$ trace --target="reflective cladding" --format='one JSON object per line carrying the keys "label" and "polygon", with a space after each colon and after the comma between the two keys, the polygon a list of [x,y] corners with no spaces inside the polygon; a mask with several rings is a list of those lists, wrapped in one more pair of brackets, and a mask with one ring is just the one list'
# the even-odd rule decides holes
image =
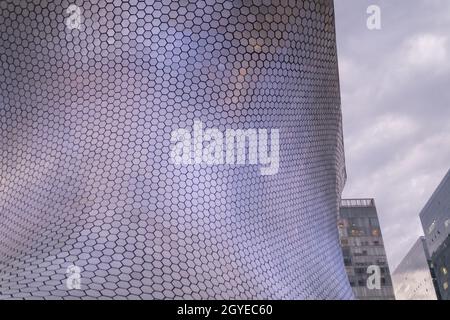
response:
{"label": "reflective cladding", "polygon": [[402,260],[392,275],[395,291],[396,300],[437,300],[437,296],[435,286],[436,277],[435,276],[435,271],[432,264],[426,244],[425,237],[420,237]]}
{"label": "reflective cladding", "polygon": [[[186,298],[279,298],[284,299],[321,298],[351,298],[352,294],[344,268],[336,229],[339,196],[345,180],[333,5],[333,1],[242,1],[83,1],[34,1],[0,1],[0,170],[0,298],[7,298]],[[263,176],[257,167],[246,165],[174,165],[170,160],[170,137],[173,130],[192,127],[195,120],[222,131],[228,128],[276,128],[280,130],[280,166],[277,175]],[[79,268],[80,288],[69,289],[68,281]]]}
{"label": "reflective cladding", "polygon": [[450,169],[444,177],[420,213],[420,217],[426,240],[427,247],[431,256],[435,253],[445,241],[450,234],[450,196],[449,198],[450,190]]}

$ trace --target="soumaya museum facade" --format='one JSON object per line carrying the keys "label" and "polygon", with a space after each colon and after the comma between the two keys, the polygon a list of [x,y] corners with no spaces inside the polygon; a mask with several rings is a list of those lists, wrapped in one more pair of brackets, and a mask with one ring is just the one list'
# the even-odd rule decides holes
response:
{"label": "soumaya museum facade", "polygon": [[[62,298],[193,299],[352,299],[353,294],[346,274],[339,242],[337,219],[341,192],[346,179],[342,131],[333,1],[244,0],[162,1],[8,1],[0,2],[0,298]],[[243,161],[174,163],[171,158],[174,131],[182,129],[188,137],[195,123],[201,123],[208,134],[203,134],[201,161],[209,153],[219,152],[206,147],[222,145],[213,134],[233,129],[237,145],[243,142],[245,152]],[[249,129],[280,133],[276,143],[259,139],[257,148],[245,147]],[[264,166],[263,145],[267,154],[280,153],[276,171],[269,175],[260,174]]]}

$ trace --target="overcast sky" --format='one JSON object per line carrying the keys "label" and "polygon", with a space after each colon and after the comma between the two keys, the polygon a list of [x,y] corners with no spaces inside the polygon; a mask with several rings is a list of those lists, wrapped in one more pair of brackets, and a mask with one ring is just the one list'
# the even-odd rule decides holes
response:
{"label": "overcast sky", "polygon": [[[338,48],[348,182],[343,197],[371,197],[375,198],[390,266],[392,272],[423,231],[418,214],[450,167],[450,0],[335,0]],[[376,3],[381,9],[381,30],[369,31],[366,25],[367,7]]]}

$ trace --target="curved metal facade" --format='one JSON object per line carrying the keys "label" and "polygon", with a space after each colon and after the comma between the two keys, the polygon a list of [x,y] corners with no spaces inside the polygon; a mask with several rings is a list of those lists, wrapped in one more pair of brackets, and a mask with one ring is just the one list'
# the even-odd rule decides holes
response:
{"label": "curved metal facade", "polygon": [[[98,298],[217,298],[344,299],[352,296],[343,265],[336,224],[339,197],[345,178],[342,137],[339,87],[332,1],[199,0],[159,1],[74,1],[81,11],[67,10],[71,1],[0,1],[0,298]],[[262,176],[257,167],[249,165],[174,165],[170,160],[170,134],[176,128],[192,126],[195,119],[215,128],[280,128],[280,165],[277,175]],[[69,290],[66,285],[70,265],[80,267],[81,288]]]}

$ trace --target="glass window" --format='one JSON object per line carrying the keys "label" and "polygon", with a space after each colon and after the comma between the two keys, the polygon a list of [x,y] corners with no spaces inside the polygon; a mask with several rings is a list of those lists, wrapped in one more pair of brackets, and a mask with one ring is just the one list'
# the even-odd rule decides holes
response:
{"label": "glass window", "polygon": [[372,236],[380,236],[380,230],[377,228],[373,229],[372,230]]}
{"label": "glass window", "polygon": [[450,219],[447,219],[444,224],[445,224],[445,227],[448,228],[450,227]]}
{"label": "glass window", "polygon": [[435,227],[436,221],[434,220],[430,226],[428,228],[428,234],[431,234],[433,231]]}

